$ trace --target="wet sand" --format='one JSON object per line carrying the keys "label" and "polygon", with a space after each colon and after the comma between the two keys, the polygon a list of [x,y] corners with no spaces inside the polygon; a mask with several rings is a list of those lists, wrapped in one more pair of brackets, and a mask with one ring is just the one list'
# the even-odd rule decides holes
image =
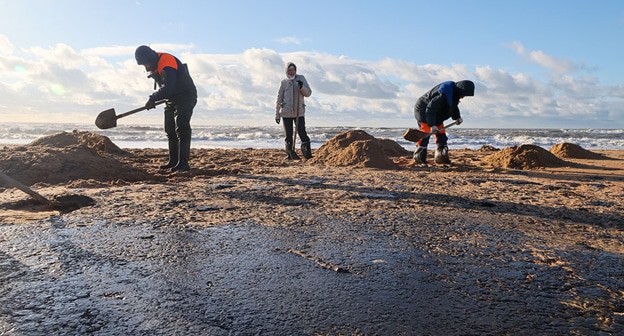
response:
{"label": "wet sand", "polygon": [[[287,161],[280,150],[193,149],[192,172],[166,175],[155,168],[165,160],[165,150],[135,149],[115,154],[117,176],[104,173],[107,161],[82,162],[70,170],[97,171],[97,175],[64,177],[51,174],[21,174],[23,163],[46,151],[0,147],[3,169],[48,198],[64,194],[86,195],[96,203],[68,213],[41,209],[18,190],[0,187],[0,335],[53,334],[340,335],[525,335],[548,334],[617,335],[624,331],[624,151],[592,151],[603,156],[588,158],[564,158],[565,166],[512,169],[491,165],[493,150],[451,150],[452,167],[415,167],[409,154],[393,156],[391,169],[370,168],[363,165],[325,165],[331,160]],[[67,164],[37,161],[61,173]],[[52,156],[84,149],[65,148],[48,150]]]}

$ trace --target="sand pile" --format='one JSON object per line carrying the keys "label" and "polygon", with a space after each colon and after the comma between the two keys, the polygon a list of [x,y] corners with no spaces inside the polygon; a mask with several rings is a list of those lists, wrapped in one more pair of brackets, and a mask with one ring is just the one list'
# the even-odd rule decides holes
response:
{"label": "sand pile", "polygon": [[589,151],[577,145],[569,143],[561,143],[553,145],[549,151],[559,158],[586,159],[606,159],[603,155]]}
{"label": "sand pile", "polygon": [[27,145],[28,146],[44,146],[60,148],[75,146],[82,146],[93,149],[99,152],[114,154],[128,154],[126,152],[117,146],[107,137],[90,132],[82,132],[75,130],[72,133],[64,132],[40,138]]}
{"label": "sand pile", "polygon": [[499,149],[491,145],[483,145],[482,147],[478,149],[478,151],[483,152],[492,152],[499,151]]}
{"label": "sand pile", "polygon": [[538,146],[525,144],[526,145],[508,147],[485,158],[486,163],[493,166],[516,169],[528,169],[552,167],[559,167],[568,165],[566,162],[560,159],[550,152]]}
{"label": "sand pile", "polygon": [[393,157],[409,155],[410,153],[393,140],[383,139],[377,139],[361,130],[354,130],[341,133],[332,138],[320,147],[316,152],[314,158],[310,160],[313,163],[319,163],[332,166],[344,166],[367,167],[386,169],[397,169],[400,167],[390,158]]}
{"label": "sand pile", "polygon": [[25,146],[16,147],[9,151],[4,159],[0,161],[0,168],[3,172],[26,185],[30,185],[40,182],[51,184],[63,183],[80,179],[102,181],[131,181],[154,180],[155,176],[141,169],[125,163],[121,159],[130,155],[112,143],[109,138],[94,133],[73,131],[72,133],[64,132],[54,135],[41,138]]}

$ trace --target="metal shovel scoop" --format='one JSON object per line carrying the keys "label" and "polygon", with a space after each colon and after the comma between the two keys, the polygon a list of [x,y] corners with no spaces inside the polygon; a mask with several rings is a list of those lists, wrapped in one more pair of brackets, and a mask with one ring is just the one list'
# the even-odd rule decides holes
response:
{"label": "metal shovel scoop", "polygon": [[[418,129],[410,128],[409,128],[403,133],[403,138],[408,141],[415,142],[416,142],[421,139],[431,136],[431,133],[424,132]],[[455,121],[444,126],[445,129],[457,124],[457,122]]]}
{"label": "metal shovel scoop", "polygon": [[[145,106],[139,108],[117,115],[114,108],[109,109],[102,112],[98,115],[95,121],[96,126],[101,129],[107,129],[112,128],[117,126],[117,119],[122,118],[141,111],[146,110]],[[155,102],[155,105],[159,105],[167,101],[165,100],[162,100]]]}

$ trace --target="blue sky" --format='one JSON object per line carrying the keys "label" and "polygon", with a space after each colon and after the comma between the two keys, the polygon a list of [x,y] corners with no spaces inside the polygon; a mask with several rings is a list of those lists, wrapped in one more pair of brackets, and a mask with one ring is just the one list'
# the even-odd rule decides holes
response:
{"label": "blue sky", "polygon": [[[276,94],[286,61],[294,61],[310,83],[313,93],[307,103],[306,122],[313,126],[367,126],[390,127],[414,125],[413,106],[419,96],[441,81],[470,79],[476,82],[476,96],[464,99],[460,105],[466,127],[501,127],[624,128],[624,67],[620,63],[624,49],[624,2],[619,0],[587,1],[570,0],[534,1],[370,1],[365,0],[280,2],[274,1],[136,1],[0,0],[0,72],[0,118],[4,121],[34,121],[91,123],[100,111],[113,107],[120,113],[142,105],[152,89],[143,69],[135,64],[132,53],[137,46],[145,43],[160,51],[170,52],[188,63],[201,95],[192,121],[197,124],[248,125],[271,125],[273,118]],[[123,123],[161,123],[162,114],[150,111],[128,117]]]}

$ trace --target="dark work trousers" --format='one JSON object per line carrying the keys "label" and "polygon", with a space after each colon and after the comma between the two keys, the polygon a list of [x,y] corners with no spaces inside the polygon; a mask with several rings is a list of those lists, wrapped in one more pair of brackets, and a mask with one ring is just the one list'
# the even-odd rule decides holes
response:
{"label": "dark work trousers", "polygon": [[[292,146],[293,140],[293,131],[294,127],[293,126],[295,118],[283,118],[283,125],[285,132],[285,142]],[[300,139],[302,143],[309,143],[310,139],[307,134],[305,126],[305,118],[302,116],[297,118],[297,131]]]}
{"label": "dark work trousers", "polygon": [[[197,102],[197,96],[189,93],[188,95],[180,96],[171,101],[167,102],[164,112],[164,127],[168,140],[170,144],[176,144],[181,147],[190,147],[191,136],[192,132],[190,122],[193,112],[193,110]],[[179,148],[184,151],[187,148]],[[189,153],[184,153],[186,157]]]}

